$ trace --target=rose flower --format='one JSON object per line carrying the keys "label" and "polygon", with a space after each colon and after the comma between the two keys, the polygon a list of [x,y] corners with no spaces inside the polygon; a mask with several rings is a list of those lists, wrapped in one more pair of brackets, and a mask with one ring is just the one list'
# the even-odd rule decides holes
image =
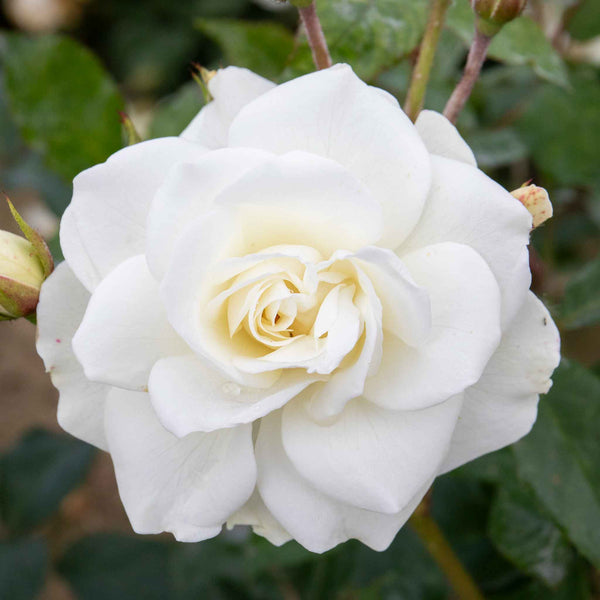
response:
{"label": "rose flower", "polygon": [[213,98],[179,137],[153,140],[127,147],[75,178],[73,198],[61,223],[61,245],[66,259],[43,286],[38,311],[40,353],[60,394],[58,418],[65,430],[111,453],[122,500],[134,529],[140,533],[172,532],[178,540],[193,542],[216,536],[224,525],[247,524],[277,545],[293,538],[311,551],[322,552],[352,537],[379,551],[387,547],[438,475],[523,437],[535,422],[538,394],[546,392],[558,360],[559,336],[547,310],[531,292],[527,245],[533,219],[521,203],[478,169],[472,152],[446,118],[425,110],[414,126],[388,93],[365,84],[344,64],[276,86],[249,71],[232,67],[218,71],[208,84]]}

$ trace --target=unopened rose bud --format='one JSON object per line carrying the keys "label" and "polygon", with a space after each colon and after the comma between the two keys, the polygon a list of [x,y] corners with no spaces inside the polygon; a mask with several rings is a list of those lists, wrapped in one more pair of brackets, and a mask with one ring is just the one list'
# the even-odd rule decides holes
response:
{"label": "unopened rose bud", "polygon": [[518,188],[510,193],[523,204],[531,214],[533,218],[532,225],[534,229],[553,216],[553,208],[547,192],[544,188],[533,185],[528,185]]}
{"label": "unopened rose bud", "polygon": [[0,231],[0,320],[12,319],[30,315],[35,311],[37,304],[41,285],[45,278],[43,268],[33,244],[24,238],[6,231]]}
{"label": "unopened rose bud", "polygon": [[477,17],[477,29],[482,33],[490,37],[494,35],[507,23],[518,17],[524,10],[527,0],[471,0],[472,7]]}
{"label": "unopened rose bud", "polygon": [[40,289],[43,282],[53,270],[53,261],[52,256],[46,244],[41,236],[25,222],[7,197],[8,205],[15,220],[26,237],[22,237],[6,231],[0,230],[0,320],[12,319],[29,316],[34,314],[38,302]]}

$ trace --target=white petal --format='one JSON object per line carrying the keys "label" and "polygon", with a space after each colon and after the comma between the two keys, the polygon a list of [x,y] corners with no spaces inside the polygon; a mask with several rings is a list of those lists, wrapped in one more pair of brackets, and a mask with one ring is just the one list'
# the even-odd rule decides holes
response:
{"label": "white petal", "polygon": [[353,250],[375,242],[380,238],[383,224],[381,209],[367,188],[349,171],[334,161],[304,152],[292,152],[275,158],[249,172],[223,191],[217,199],[217,204],[235,209],[240,226],[247,253],[278,245],[305,245],[318,249],[326,258],[339,249]]}
{"label": "white petal", "polygon": [[530,292],[519,312],[508,328],[498,349],[490,361],[481,378],[475,385],[465,391],[463,407],[452,441],[449,454],[442,468],[443,473],[480,456],[503,447],[516,441],[528,433],[536,419],[539,394],[547,392],[551,385],[550,376],[560,361],[560,344],[559,333],[547,310],[539,300]]}
{"label": "white petal", "polygon": [[166,356],[188,354],[190,350],[168,323],[161,301],[158,285],[149,273],[144,256],[140,255],[127,260],[120,265],[98,286],[93,294],[82,322],[73,339],[73,347],[77,356],[90,380],[135,390],[146,390],[150,370],[156,361]]}
{"label": "white petal", "polygon": [[385,550],[416,507],[432,483],[429,479],[401,512],[391,515],[360,509],[340,502],[320,492],[298,474],[282,447],[280,413],[273,413],[262,420],[256,446],[256,454],[258,466],[258,488],[265,504],[275,518],[290,535],[311,552],[323,552],[354,537],[377,551]]}
{"label": "white petal", "polygon": [[282,406],[312,383],[315,380],[302,371],[288,371],[282,374],[272,386],[266,389],[243,387],[227,379],[212,366],[194,356],[168,357],[157,362],[150,375],[149,388],[152,402],[159,418],[165,427],[179,438],[195,431],[207,432],[251,422]]}
{"label": "white petal", "polygon": [[359,80],[348,65],[337,65],[331,68],[312,73],[278,86],[242,109],[230,128],[229,145],[260,148],[280,154],[294,150],[302,150],[333,159],[343,165],[368,187],[377,201],[381,203],[385,217],[385,230],[381,245],[395,248],[410,232],[420,216],[430,183],[429,155],[414,126],[402,111],[382,95]]}
{"label": "white petal", "polygon": [[[61,228],[61,244],[66,260],[77,276],[90,290],[115,267],[126,259],[145,251],[145,231],[147,214],[154,194],[171,168],[179,162],[192,162],[207,151],[198,145],[178,138],[162,138],[129,146],[112,155],[106,162],[83,171],[74,180],[73,196],[69,209],[67,224]],[[94,269],[98,279],[91,273],[90,264]]]}
{"label": "white petal", "polygon": [[471,149],[461,136],[455,126],[444,116],[440,113],[430,110],[422,110],[419,115],[415,123],[418,132],[430,153],[463,162],[476,168],[477,165],[475,157]]}
{"label": "white petal", "polygon": [[384,335],[382,361],[379,373],[367,380],[364,395],[375,404],[392,409],[419,409],[442,401],[462,391],[477,381],[500,341],[500,297],[497,283],[485,261],[470,247],[459,244],[444,243],[426,247],[402,258],[416,283],[427,290],[431,298],[432,324],[429,339],[417,347],[410,347],[391,334]]}
{"label": "white petal", "polygon": [[213,208],[214,198],[226,187],[234,182],[249,170],[265,162],[271,155],[265,152],[249,149],[226,149],[207,153],[194,163],[185,163],[175,166],[167,176],[155,195],[148,215],[146,251],[149,267],[158,280],[163,277],[173,252],[173,248],[178,237],[189,223]]}
{"label": "white petal", "polygon": [[85,376],[82,368],[72,351],[71,342],[85,311],[90,295],[73,274],[66,262],[62,262],[43,284],[37,309],[38,335],[36,346],[55,387],[59,390],[58,419],[60,426],[73,435],[104,450],[107,446],[104,431],[104,406],[109,387],[101,384],[90,382]]}
{"label": "white petal", "polygon": [[350,401],[333,424],[316,424],[307,413],[301,400],[290,403],[283,409],[282,426],[282,439],[286,453],[298,472],[320,491],[337,500],[356,507],[391,514],[404,509],[411,499],[437,472],[446,455],[460,409],[462,399],[460,395],[445,402],[423,410],[411,411],[393,411],[382,409],[361,398]]}
{"label": "white petal", "polygon": [[208,148],[220,148],[227,145],[229,127],[232,121],[246,104],[273,88],[275,84],[244,68],[230,66],[224,69],[219,69],[209,81],[208,88],[213,98],[211,102],[203,108],[182,133],[181,137],[190,141],[199,143]]}
{"label": "white petal", "polygon": [[397,250],[401,258],[406,252],[432,244],[449,241],[465,244],[472,247],[485,259],[500,285],[502,296],[502,322],[504,327],[513,318],[523,301],[530,284],[530,273],[527,258],[528,252],[527,247],[531,225],[531,216],[523,206],[505,190],[479,170],[460,162],[435,156],[432,158],[433,174],[433,183],[422,217],[409,239]]}
{"label": "white petal", "polygon": [[356,268],[356,275],[363,294],[357,301],[364,321],[364,333],[362,347],[357,347],[353,356],[348,357],[348,361],[355,360],[349,364],[342,364],[325,382],[316,384],[310,391],[309,399],[306,403],[306,409],[313,419],[320,422],[328,420],[341,412],[348,401],[359,396],[363,393],[366,379],[370,373],[376,373],[379,368],[383,338],[382,331],[382,306],[370,280],[360,268]]}
{"label": "white petal", "polygon": [[114,465],[121,498],[133,528],[138,533],[158,533],[170,530],[179,541],[195,542],[217,535],[223,523],[247,501],[255,487],[256,469],[252,445],[251,426],[247,425],[211,433],[197,433],[178,439],[163,428],[151,407],[149,394],[113,389],[108,395],[105,418],[107,441]]}
{"label": "white petal", "polygon": [[102,275],[91,260],[87,251],[75,218],[74,209],[72,204],[67,207],[62,216],[60,222],[60,245],[64,256],[69,257],[77,270],[76,276],[89,292],[93,291],[102,279]]}
{"label": "white petal", "polygon": [[257,490],[246,503],[246,504],[227,521],[227,527],[230,529],[237,525],[248,525],[252,527],[253,532],[264,537],[275,546],[280,546],[292,539],[289,533],[283,529],[270,512],[265,505]]}
{"label": "white petal", "polygon": [[428,291],[414,283],[409,271],[402,261],[391,251],[375,247],[371,247],[360,250],[355,257],[361,260],[361,266],[371,281],[383,308],[383,328],[388,330],[409,345],[418,345],[426,339],[431,329],[431,307]]}

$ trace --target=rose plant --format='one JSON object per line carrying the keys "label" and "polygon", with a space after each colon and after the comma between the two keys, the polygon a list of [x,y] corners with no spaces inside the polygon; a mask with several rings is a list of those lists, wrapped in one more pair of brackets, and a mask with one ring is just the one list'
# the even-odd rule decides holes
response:
{"label": "rose plant", "polygon": [[353,537],[378,550],[385,550],[438,475],[525,436],[535,420],[539,394],[547,391],[559,357],[559,335],[545,307],[531,292],[527,246],[533,218],[521,203],[477,168],[473,153],[450,122],[436,112],[423,111],[414,126],[390,94],[361,82],[347,65],[337,65],[278,86],[246,70],[232,67],[218,71],[208,83],[213,98],[178,138],[161,138],[130,146],[76,177],[72,201],[61,222],[61,244],[66,260],[43,285],[38,310],[39,334],[37,348],[60,393],[58,420],[67,431],[111,453],[122,502],[137,533],[172,532],[178,540],[193,542],[217,535],[224,525],[247,524],[277,545],[293,538],[311,551],[321,552]]}

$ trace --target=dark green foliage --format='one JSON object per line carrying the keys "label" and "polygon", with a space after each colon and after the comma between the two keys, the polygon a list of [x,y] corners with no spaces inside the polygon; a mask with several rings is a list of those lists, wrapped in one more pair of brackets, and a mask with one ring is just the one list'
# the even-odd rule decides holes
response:
{"label": "dark green foliage", "polygon": [[92,447],[85,443],[66,435],[52,433],[42,430],[32,430],[21,439],[16,446],[3,455],[0,461],[0,515],[11,532],[20,532],[29,530],[39,525],[56,511],[62,499],[74,488],[81,483],[93,459],[94,451]]}

